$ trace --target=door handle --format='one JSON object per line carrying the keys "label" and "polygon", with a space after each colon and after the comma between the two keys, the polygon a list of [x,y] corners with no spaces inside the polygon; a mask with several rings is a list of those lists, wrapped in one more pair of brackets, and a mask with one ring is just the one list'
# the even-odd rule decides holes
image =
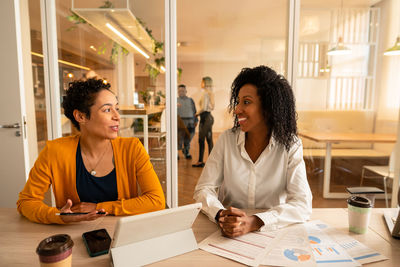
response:
{"label": "door handle", "polygon": [[18,123],[13,123],[15,124],[10,124],[6,125],[8,124],[4,125],[0,125],[0,128],[9,128],[13,129],[20,128],[20,124]]}

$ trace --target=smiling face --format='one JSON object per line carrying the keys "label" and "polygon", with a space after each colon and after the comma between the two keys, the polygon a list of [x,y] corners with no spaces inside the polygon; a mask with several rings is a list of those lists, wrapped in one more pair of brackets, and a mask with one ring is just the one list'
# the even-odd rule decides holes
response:
{"label": "smiling face", "polygon": [[107,90],[103,90],[98,93],[94,104],[90,108],[90,118],[83,114],[84,117],[80,123],[82,133],[86,132],[85,133],[94,137],[109,139],[115,139],[118,135],[119,125],[120,121],[119,108],[118,101],[116,97],[111,91]]}
{"label": "smiling face", "polygon": [[263,111],[260,99],[257,93],[257,89],[254,85],[250,84],[246,84],[240,88],[238,96],[238,103],[234,111],[238,119],[238,122],[242,131],[246,132],[257,133],[261,134],[267,132],[267,125],[263,115]]}

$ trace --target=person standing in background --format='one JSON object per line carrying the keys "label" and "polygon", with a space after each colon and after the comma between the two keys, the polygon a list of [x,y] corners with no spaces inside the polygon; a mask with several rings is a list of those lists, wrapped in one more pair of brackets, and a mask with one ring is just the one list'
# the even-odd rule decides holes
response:
{"label": "person standing in background", "polygon": [[178,94],[177,103],[178,107],[177,109],[178,115],[181,119],[186,127],[190,135],[185,135],[178,139],[178,149],[182,149],[183,154],[184,154],[186,159],[192,159],[190,152],[190,143],[194,135],[195,131],[195,127],[197,126],[198,120],[196,116],[196,107],[193,99],[187,96],[187,92],[185,84],[178,85]]}
{"label": "person standing in background", "polygon": [[201,88],[203,88],[202,95],[199,104],[200,110],[195,114],[200,116],[199,135],[199,158],[198,162],[192,165],[192,167],[204,167],[203,159],[205,147],[205,138],[207,141],[209,155],[211,152],[213,147],[212,130],[212,126],[214,122],[214,119],[210,112],[214,109],[215,104],[214,99],[214,95],[212,91],[213,82],[211,77],[206,76],[202,78]]}

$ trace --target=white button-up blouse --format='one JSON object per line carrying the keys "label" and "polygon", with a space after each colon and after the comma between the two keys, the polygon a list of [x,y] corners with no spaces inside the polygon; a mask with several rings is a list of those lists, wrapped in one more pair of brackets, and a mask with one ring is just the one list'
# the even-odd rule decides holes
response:
{"label": "white button-up blouse", "polygon": [[255,214],[264,222],[264,226],[259,230],[273,230],[294,223],[303,222],[309,219],[312,211],[312,194],[307,180],[301,140],[297,138],[295,142],[288,151],[272,137],[268,145],[254,164],[245,150],[245,133],[238,129],[234,132],[227,130],[219,137],[208,159],[195,189],[194,198],[197,202],[201,202],[203,206],[203,212],[213,221],[218,211],[230,206],[242,209],[270,209],[265,212]]}

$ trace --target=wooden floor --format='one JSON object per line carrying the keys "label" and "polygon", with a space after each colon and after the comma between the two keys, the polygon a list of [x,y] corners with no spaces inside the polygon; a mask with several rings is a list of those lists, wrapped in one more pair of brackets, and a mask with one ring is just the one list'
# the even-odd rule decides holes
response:
{"label": "wooden floor", "polygon": [[[195,168],[190,165],[198,161],[198,138],[196,134],[191,143],[191,148],[192,160],[185,158],[180,150],[179,152],[178,169],[178,202],[180,206],[183,205],[194,203],[193,196],[195,186],[203,168]],[[316,159],[312,161],[306,160],[307,172],[309,184],[313,195],[313,208],[340,208],[347,207],[346,199],[326,199],[322,197],[323,167],[323,159]],[[359,172],[363,163],[356,164],[353,162],[349,163],[344,159],[332,161],[332,175],[331,190],[338,192],[345,192],[346,186],[358,186],[359,182]],[[165,161],[152,160],[153,164],[165,190]],[[364,185],[369,186],[376,186],[382,188],[381,181],[369,181]],[[380,199],[375,201],[375,207],[385,207],[385,201]],[[213,134],[215,144],[219,135],[218,133]],[[208,159],[207,158],[208,147],[206,143],[206,150],[204,160]],[[152,149],[151,155],[153,158],[155,153]],[[354,165],[353,170],[347,165]]]}

